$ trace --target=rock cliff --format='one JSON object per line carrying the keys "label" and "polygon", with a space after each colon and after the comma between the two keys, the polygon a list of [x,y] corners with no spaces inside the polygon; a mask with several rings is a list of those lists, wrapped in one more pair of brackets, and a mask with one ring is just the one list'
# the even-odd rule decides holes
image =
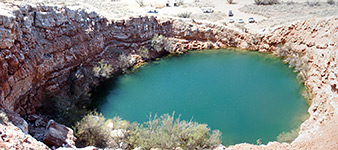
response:
{"label": "rock cliff", "polygon": [[[338,148],[337,117],[336,108],[338,108],[337,100],[337,63],[336,56],[338,45],[338,17],[320,21],[311,20],[294,24],[286,27],[282,27],[264,35],[255,35],[245,31],[228,28],[224,25],[220,25],[204,22],[197,22],[193,20],[159,19],[152,17],[136,17],[125,20],[109,20],[92,12],[88,13],[83,10],[72,10],[65,8],[38,6],[39,7],[13,5],[0,3],[0,8],[4,11],[0,12],[0,106],[7,111],[15,112],[25,117],[36,113],[43,101],[48,101],[49,96],[59,92],[62,88],[81,79],[81,73],[83,69],[88,71],[102,59],[111,64],[115,71],[122,69],[118,64],[120,53],[137,56],[141,47],[149,47],[153,37],[157,34],[163,35],[172,41],[172,52],[183,52],[189,50],[208,48],[234,47],[244,49],[271,52],[275,51],[279,45],[291,42],[293,49],[307,56],[307,62],[310,67],[305,83],[311,94],[310,118],[302,124],[299,138],[290,144],[271,143],[263,146],[256,146],[245,144],[241,144],[229,147],[229,149],[241,149],[245,148],[268,149],[282,148],[287,149],[298,149],[302,148],[317,149],[329,149]],[[164,54],[159,52],[151,52],[150,57],[155,58]],[[75,72],[77,79],[71,79],[71,74]],[[92,83],[86,83],[85,87],[90,88]],[[2,127],[3,129],[12,128],[12,125]],[[23,134],[21,130],[17,130],[18,134]]]}

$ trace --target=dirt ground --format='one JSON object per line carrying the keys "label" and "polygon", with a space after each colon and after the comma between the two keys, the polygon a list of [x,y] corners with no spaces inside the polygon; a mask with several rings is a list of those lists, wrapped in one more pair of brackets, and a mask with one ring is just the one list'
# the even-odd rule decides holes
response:
{"label": "dirt ground", "polygon": [[[162,17],[179,17],[183,14],[188,14],[188,18],[196,20],[205,20],[207,21],[221,23],[225,25],[250,30],[248,31],[259,33],[268,31],[281,25],[293,23],[293,22],[306,19],[334,16],[338,16],[338,0],[333,0],[337,2],[333,5],[329,5],[326,0],[289,0],[279,1],[282,3],[277,5],[261,6],[255,5],[253,0],[234,0],[234,4],[230,4],[225,0],[76,0],[78,1],[70,0],[6,0],[17,3],[25,3],[45,5],[52,5],[65,6],[74,9],[84,8],[89,11],[94,11],[110,19],[124,18],[128,18],[132,16],[146,15],[150,16],[151,15]],[[229,9],[233,11],[234,16],[232,17],[235,23],[229,23],[229,19],[228,15]],[[203,8],[211,8],[215,11],[212,13],[203,13]],[[256,23],[248,23],[249,16],[255,19]],[[159,13],[148,13],[149,10],[153,10],[156,9]],[[144,5],[141,8],[137,1],[142,1]],[[244,23],[238,23],[238,19],[244,19]],[[174,2],[181,5],[177,7],[174,7]],[[169,8],[165,4],[169,2]]]}

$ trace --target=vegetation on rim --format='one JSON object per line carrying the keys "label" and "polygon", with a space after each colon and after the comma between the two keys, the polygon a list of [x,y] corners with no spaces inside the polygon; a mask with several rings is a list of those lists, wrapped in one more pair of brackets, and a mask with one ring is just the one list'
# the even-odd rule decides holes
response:
{"label": "vegetation on rim", "polygon": [[185,12],[177,14],[177,17],[184,18],[190,18],[192,13],[190,12]]}
{"label": "vegetation on rim", "polygon": [[113,71],[114,70],[110,64],[104,63],[104,62],[103,58],[98,64],[97,66],[93,67],[94,76],[98,77],[102,77],[109,78],[110,75]]}
{"label": "vegetation on rim", "polygon": [[75,134],[78,138],[78,146],[86,146],[93,145],[102,148],[117,148],[130,149],[138,147],[144,148],[146,149],[155,148],[174,149],[178,147],[185,149],[196,149],[213,148],[221,144],[221,131],[215,130],[210,133],[210,128],[205,124],[200,124],[196,122],[180,120],[180,117],[174,119],[174,112],[172,115],[166,114],[159,117],[150,115],[149,120],[143,124],[135,123],[130,123],[119,118],[110,119],[106,120],[102,115],[95,112],[91,112],[80,121],[76,125],[74,128]]}
{"label": "vegetation on rim", "polygon": [[173,52],[174,50],[172,44],[173,46],[173,41],[166,37],[162,35],[156,35],[152,38],[151,45],[152,49],[158,52],[162,51]]}

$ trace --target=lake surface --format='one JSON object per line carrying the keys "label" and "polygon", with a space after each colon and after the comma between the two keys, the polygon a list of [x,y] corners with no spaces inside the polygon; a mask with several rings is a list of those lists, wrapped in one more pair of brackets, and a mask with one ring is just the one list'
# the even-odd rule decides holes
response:
{"label": "lake surface", "polygon": [[176,115],[181,114],[181,120],[190,120],[192,117],[194,121],[208,124],[211,129],[217,129],[221,131],[224,145],[230,145],[244,142],[256,144],[256,139],[261,139],[261,142],[265,144],[269,141],[275,141],[280,133],[284,131],[288,132],[293,129],[298,128],[304,118],[307,114],[308,104],[301,95],[301,91],[303,87],[296,78],[296,74],[285,64],[279,59],[269,54],[263,54],[256,52],[229,50],[205,50],[201,51],[193,51],[181,56],[172,56],[163,58],[152,62],[130,73],[122,75],[114,79],[108,81],[98,88],[93,99],[100,102],[99,110],[107,118],[112,118],[118,116],[131,122],[136,121],[140,123],[147,121],[150,113],[160,115],[175,112]]}

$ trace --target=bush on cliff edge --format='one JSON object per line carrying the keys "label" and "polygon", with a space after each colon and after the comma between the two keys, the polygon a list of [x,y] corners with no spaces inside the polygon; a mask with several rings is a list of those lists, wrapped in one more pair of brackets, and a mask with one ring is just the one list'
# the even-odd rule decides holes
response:
{"label": "bush on cliff edge", "polygon": [[75,134],[78,139],[78,146],[88,146],[90,145],[102,148],[124,148],[122,149],[141,147],[146,149],[155,148],[174,149],[178,147],[185,149],[196,149],[213,148],[221,144],[221,132],[217,130],[210,132],[210,128],[208,128],[206,124],[200,124],[196,122],[180,120],[180,118],[174,119],[174,114],[172,115],[166,114],[159,117],[159,118],[155,115],[152,119],[151,115],[148,121],[143,124],[135,123],[130,123],[119,118],[117,118],[106,120],[103,115],[96,112],[93,112],[84,117],[81,121],[78,122],[74,128]]}

